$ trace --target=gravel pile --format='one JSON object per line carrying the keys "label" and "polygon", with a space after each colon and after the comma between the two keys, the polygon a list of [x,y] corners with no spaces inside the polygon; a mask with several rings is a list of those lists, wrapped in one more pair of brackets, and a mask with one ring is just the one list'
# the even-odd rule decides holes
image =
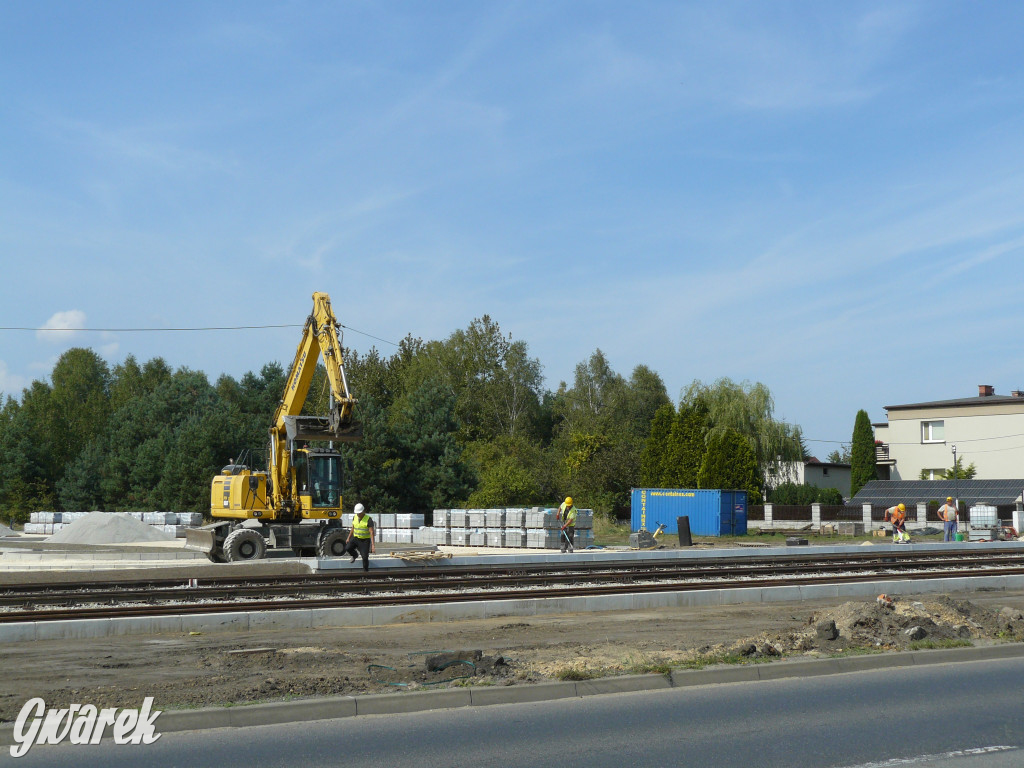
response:
{"label": "gravel pile", "polygon": [[147,542],[172,541],[175,537],[126,514],[99,512],[94,512],[65,526],[46,540],[51,543],[99,544],[113,544]]}

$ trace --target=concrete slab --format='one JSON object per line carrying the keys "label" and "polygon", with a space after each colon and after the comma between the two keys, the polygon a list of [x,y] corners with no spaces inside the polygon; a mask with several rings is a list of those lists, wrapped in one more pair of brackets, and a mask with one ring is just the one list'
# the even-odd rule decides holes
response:
{"label": "concrete slab", "polygon": [[4,644],[31,641],[36,640],[36,630],[37,622],[19,622],[0,625],[0,644]]}
{"label": "concrete slab", "polygon": [[667,689],[673,687],[669,676],[661,674],[645,674],[616,677],[601,678],[576,682],[576,696],[582,696]]}
{"label": "concrete slab", "polygon": [[312,609],[306,610],[293,610],[253,612],[249,614],[249,631],[267,629],[307,629],[313,627],[313,616],[314,612]]}
{"label": "concrete slab", "polygon": [[658,592],[654,593],[637,593],[632,596],[632,609],[637,610],[645,610],[674,607],[678,604],[678,599],[675,592]]}
{"label": "concrete slab", "polygon": [[469,688],[429,691],[388,694],[355,697],[356,711],[358,715],[406,713],[445,708],[466,707],[472,704]]}
{"label": "concrete slab", "polygon": [[801,600],[801,588],[798,586],[776,586],[761,588],[760,601],[764,603],[788,601],[797,601]]}
{"label": "concrete slab", "polygon": [[85,619],[82,620],[36,622],[36,640],[67,639],[73,640],[92,639],[109,636],[111,619]]}
{"label": "concrete slab", "polygon": [[318,720],[352,717],[358,715],[356,698],[351,696],[340,696],[315,699],[231,707],[227,709],[229,722],[232,727],[245,727],[294,722],[306,722]]}
{"label": "concrete slab", "polygon": [[369,607],[354,607],[350,608],[329,608],[312,610],[311,628],[328,627],[361,626],[370,626],[374,625],[373,616],[373,609]]}
{"label": "concrete slab", "polygon": [[757,665],[758,675],[760,680],[780,679],[813,675],[837,674],[842,671],[839,665],[835,663],[835,659],[824,659],[820,660],[805,660],[773,662],[768,664]]}
{"label": "concrete slab", "polygon": [[879,653],[863,655],[840,657],[833,660],[838,666],[842,672],[850,672],[900,667],[909,665],[912,660],[906,653]]}
{"label": "concrete slab", "polygon": [[472,705],[477,706],[500,704],[525,703],[577,697],[576,682],[556,682],[528,685],[493,687],[471,687],[467,689],[471,692]]}
{"label": "concrete slab", "polygon": [[673,670],[670,676],[673,686],[680,687],[737,682],[746,682],[760,679],[758,671],[754,665],[748,666],[731,666],[700,670]]}
{"label": "concrete slab", "polygon": [[181,615],[181,632],[188,632],[195,631],[206,632],[231,631],[246,631],[249,627],[249,613],[212,613],[208,614]]}
{"label": "concrete slab", "polygon": [[231,727],[231,708],[202,708],[204,709],[164,711],[157,719],[155,729],[161,733]]}
{"label": "concrete slab", "polygon": [[182,629],[181,615],[157,617],[116,618],[109,619],[109,635],[114,636],[181,633]]}

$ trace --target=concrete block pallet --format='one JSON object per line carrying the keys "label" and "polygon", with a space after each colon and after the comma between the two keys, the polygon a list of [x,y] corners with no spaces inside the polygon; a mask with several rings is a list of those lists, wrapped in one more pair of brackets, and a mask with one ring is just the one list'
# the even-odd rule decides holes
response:
{"label": "concrete block pallet", "polygon": [[[158,530],[171,534],[178,538],[184,538],[186,529],[190,527],[200,527],[203,523],[203,515],[198,513],[155,512],[137,512],[103,513],[107,514],[121,514],[147,524]],[[26,534],[52,535],[72,523],[95,513],[87,511],[55,512],[48,511],[36,511],[30,513],[30,519],[23,529]]]}
{"label": "concrete block pallet", "polygon": [[[491,547],[561,549],[560,523],[557,519],[557,508],[526,508],[472,509],[467,510],[437,509],[433,511],[433,526],[420,528],[414,538],[417,543],[449,544],[453,546],[484,546]],[[593,543],[593,510],[579,510],[576,527],[575,547],[585,548]]]}

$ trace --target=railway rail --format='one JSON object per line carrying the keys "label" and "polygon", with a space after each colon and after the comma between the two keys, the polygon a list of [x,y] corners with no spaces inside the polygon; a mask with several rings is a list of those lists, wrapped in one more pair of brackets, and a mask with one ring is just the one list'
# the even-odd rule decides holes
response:
{"label": "railway rail", "polygon": [[344,570],[289,577],[143,580],[112,585],[99,582],[89,583],[6,586],[0,589],[0,623],[198,613],[213,613],[368,606],[600,595],[626,593],[859,582],[888,578],[921,579],[999,575],[1024,575],[1024,551],[938,553],[906,551],[726,558],[691,561],[572,562],[533,564],[510,563],[506,566],[429,566],[377,571]]}

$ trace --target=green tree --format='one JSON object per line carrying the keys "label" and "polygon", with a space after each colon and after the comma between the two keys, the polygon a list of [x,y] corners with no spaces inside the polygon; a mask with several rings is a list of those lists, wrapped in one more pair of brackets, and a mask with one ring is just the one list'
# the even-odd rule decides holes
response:
{"label": "green tree", "polygon": [[[971,462],[966,468],[963,464],[964,456],[958,456],[954,465],[940,473],[940,478],[949,480],[958,479],[963,479],[967,480],[972,479],[977,475],[977,469],[975,463]],[[919,475],[919,480],[925,480],[930,479],[928,470],[922,469]]]}
{"label": "green tree", "polygon": [[698,475],[698,487],[702,489],[732,489],[747,490],[749,504],[757,504],[761,502],[761,477],[758,469],[756,456],[747,438],[736,430],[727,428],[709,434],[705,453]]}
{"label": "green tree", "polygon": [[707,406],[700,398],[693,402],[681,404],[675,418],[669,440],[669,453],[663,482],[667,487],[688,488],[697,488],[699,471],[705,455],[709,428],[709,419]]}
{"label": "green tree", "polygon": [[668,474],[668,462],[670,446],[670,439],[675,419],[675,408],[671,403],[667,403],[657,410],[651,423],[650,433],[646,442],[641,459],[642,484],[646,487],[661,487]]}
{"label": "green tree", "polygon": [[875,442],[870,420],[866,411],[862,409],[857,412],[851,443],[851,498],[856,495],[866,483],[877,478]]}
{"label": "green tree", "polygon": [[774,418],[774,401],[769,389],[762,383],[736,383],[724,377],[710,386],[695,380],[683,394],[683,404],[702,403],[707,409],[710,434],[717,434],[731,428],[746,437],[755,453],[757,465],[763,479],[773,466],[781,459],[782,463],[802,460],[806,452],[800,427]]}
{"label": "green tree", "polygon": [[838,464],[849,464],[851,460],[851,449],[849,444],[843,443],[839,449],[835,449],[828,454],[827,459],[828,462]]}

